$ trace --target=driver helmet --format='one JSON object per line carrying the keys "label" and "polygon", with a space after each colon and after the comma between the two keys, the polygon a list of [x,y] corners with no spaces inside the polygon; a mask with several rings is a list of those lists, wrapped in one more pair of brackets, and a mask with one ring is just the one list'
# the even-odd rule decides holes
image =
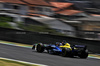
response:
{"label": "driver helmet", "polygon": [[61,44],[58,42],[56,42],[56,46],[59,46]]}
{"label": "driver helmet", "polygon": [[67,44],[66,40],[63,40],[62,43],[62,45],[65,45],[66,42]]}

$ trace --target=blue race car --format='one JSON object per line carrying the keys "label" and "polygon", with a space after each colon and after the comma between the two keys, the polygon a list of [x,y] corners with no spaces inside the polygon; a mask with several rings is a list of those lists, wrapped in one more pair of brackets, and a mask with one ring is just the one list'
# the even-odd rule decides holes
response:
{"label": "blue race car", "polygon": [[70,44],[69,43],[65,43],[65,45],[53,44],[48,44],[50,45],[46,44],[38,43],[36,44],[34,44],[32,48],[33,49],[37,50],[36,51],[41,53],[45,50],[50,54],[61,54],[63,57],[68,56],[72,57],[77,56],[79,56],[81,58],[87,58],[88,56],[88,51],[86,46],[84,45],[76,45],[70,46]]}

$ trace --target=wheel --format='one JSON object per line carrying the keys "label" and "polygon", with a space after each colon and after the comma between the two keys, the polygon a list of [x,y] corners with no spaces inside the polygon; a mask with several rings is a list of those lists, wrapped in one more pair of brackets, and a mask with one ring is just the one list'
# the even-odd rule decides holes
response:
{"label": "wheel", "polygon": [[88,57],[88,53],[80,53],[82,54],[78,56],[81,58],[87,58]]}
{"label": "wheel", "polygon": [[81,58],[87,58],[88,56],[88,52],[82,51],[84,52],[80,52],[82,53],[78,56]]}
{"label": "wheel", "polygon": [[44,46],[40,44],[38,44],[36,49],[38,53],[39,51],[41,54],[44,50]]}
{"label": "wheel", "polygon": [[65,57],[72,57],[74,55],[71,55],[71,51],[70,48],[63,48],[62,51],[62,56]]}
{"label": "wheel", "polygon": [[66,49],[62,49],[62,56],[65,57],[67,56],[67,52]]}

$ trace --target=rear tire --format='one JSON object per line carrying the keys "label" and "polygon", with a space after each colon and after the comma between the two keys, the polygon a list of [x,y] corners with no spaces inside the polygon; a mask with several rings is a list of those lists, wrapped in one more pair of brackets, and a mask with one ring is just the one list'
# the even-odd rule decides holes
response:
{"label": "rear tire", "polygon": [[63,49],[62,50],[62,56],[65,57],[67,56],[67,52],[65,48]]}
{"label": "rear tire", "polygon": [[84,58],[84,59],[88,57],[88,52],[84,52],[86,51],[82,52],[79,56],[80,58]]}
{"label": "rear tire", "polygon": [[40,44],[38,44],[36,49],[38,53],[39,51],[41,54],[44,50],[44,46]]}
{"label": "rear tire", "polygon": [[72,57],[74,56],[70,54],[72,54],[70,49],[68,48],[63,48],[62,51],[62,56],[65,57]]}

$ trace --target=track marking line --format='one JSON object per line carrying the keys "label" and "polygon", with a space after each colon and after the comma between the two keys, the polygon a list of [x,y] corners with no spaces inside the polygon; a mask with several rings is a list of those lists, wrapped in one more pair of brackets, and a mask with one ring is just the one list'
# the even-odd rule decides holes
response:
{"label": "track marking line", "polygon": [[89,56],[87,57],[91,58],[100,59],[100,55],[93,54],[89,54]]}
{"label": "track marking line", "polygon": [[24,44],[11,42],[5,41],[0,40],[0,43],[10,45],[18,46],[27,47],[31,48],[32,46],[33,45]]}
{"label": "track marking line", "polygon": [[17,62],[29,64],[41,66],[49,66],[47,65],[41,64],[29,62],[23,61],[12,59],[1,57],[0,58],[1,59],[13,61],[16,61]]}
{"label": "track marking line", "polygon": [[33,48],[31,46],[29,47],[30,46],[25,46],[13,44],[3,43],[0,42],[1,44],[13,46],[20,47],[29,48]]}

